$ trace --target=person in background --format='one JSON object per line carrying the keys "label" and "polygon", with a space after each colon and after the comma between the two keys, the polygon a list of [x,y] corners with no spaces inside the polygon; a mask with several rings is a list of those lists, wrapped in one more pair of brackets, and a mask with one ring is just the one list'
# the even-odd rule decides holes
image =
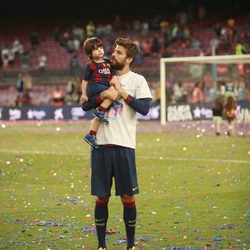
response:
{"label": "person in background", "polygon": [[81,67],[78,56],[77,55],[76,53],[71,59],[70,66],[71,71],[71,75],[75,77],[79,77],[81,73]]}
{"label": "person in background", "polygon": [[23,78],[23,89],[29,91],[27,92],[31,92],[33,87],[32,78],[32,77],[28,72],[24,72],[23,75],[22,80]]}
{"label": "person in background", "polygon": [[236,45],[235,48],[235,54],[237,55],[241,55],[246,54],[246,49],[243,43],[239,40],[238,40]]}
{"label": "person in background", "polygon": [[32,49],[35,53],[37,51],[39,43],[38,33],[35,31],[33,31],[30,35],[30,40]]}
{"label": "person in background", "polygon": [[64,105],[64,93],[58,85],[54,91],[53,91],[52,95],[53,105],[56,106],[60,106]]}
{"label": "person in background", "polygon": [[192,92],[192,103],[198,104],[203,102],[204,98],[203,92],[200,86],[201,84],[198,82],[196,82],[194,88]]}
{"label": "person in background", "polygon": [[90,20],[86,26],[86,31],[87,37],[93,37],[94,36],[96,32],[96,28],[93,22],[93,21]]}
{"label": "person in background", "polygon": [[18,75],[16,83],[16,89],[17,93],[14,101],[14,105],[17,106],[21,106],[22,104],[22,96],[24,88],[23,75],[23,73],[21,72],[19,73],[18,74]]}
{"label": "person in background", "polygon": [[221,124],[223,115],[223,111],[224,97],[221,95],[214,100],[214,101],[212,109],[213,116],[213,120],[215,127],[215,132],[216,136],[220,136],[221,132]]}
{"label": "person in background", "polygon": [[19,74],[18,72],[18,75],[16,83],[16,89],[19,95],[20,94],[21,95],[23,91],[24,85],[23,87],[24,84],[23,79],[23,75],[21,71]]}
{"label": "person in background", "polygon": [[41,73],[43,73],[45,71],[47,58],[46,55],[42,54],[40,55],[38,61],[39,59],[39,68]]}
{"label": "person in background", "polygon": [[173,94],[172,99],[173,103],[180,103],[185,102],[183,101],[187,99],[185,97],[186,95],[183,85],[181,81],[178,81],[178,82],[174,84],[173,89]]}
{"label": "person in background", "polygon": [[235,100],[233,96],[228,96],[226,99],[223,109],[223,113],[225,118],[227,121],[227,135],[230,136],[234,133],[234,121],[236,117],[236,113],[237,105]]}
{"label": "person in background", "polygon": [[18,101],[20,101],[20,104],[24,106],[27,106],[32,105],[32,101],[30,93],[30,91],[29,91],[26,89],[25,89],[21,97],[21,99],[22,100],[18,100],[18,98],[16,104],[18,104]]}

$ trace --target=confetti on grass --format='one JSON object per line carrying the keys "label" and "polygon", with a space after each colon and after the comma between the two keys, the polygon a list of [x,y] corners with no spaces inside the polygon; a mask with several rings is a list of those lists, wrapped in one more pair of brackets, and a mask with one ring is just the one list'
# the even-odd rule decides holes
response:
{"label": "confetti on grass", "polygon": [[[140,181],[141,193],[138,197],[138,221],[136,239],[138,250],[147,249],[181,249],[249,249],[248,227],[249,223],[249,196],[244,192],[249,182],[247,176],[248,167],[246,163],[250,156],[250,150],[247,146],[248,141],[238,136],[227,139],[223,137],[207,137],[208,129],[203,132],[201,127],[197,133],[196,128],[188,126],[192,131],[187,131],[189,136],[177,134],[153,133],[139,134],[138,170]],[[93,199],[90,195],[90,162],[83,157],[84,146],[74,147],[81,131],[62,134],[62,131],[68,131],[65,125],[56,131],[57,124],[49,127],[45,124],[38,128],[33,126],[28,133],[20,126],[21,130],[16,126],[12,133],[8,133],[15,125],[7,125],[6,129],[2,129],[1,140],[3,146],[0,159],[2,176],[5,180],[2,188],[1,225],[3,229],[0,244],[1,249],[68,249],[93,249],[97,242],[93,216],[94,205]],[[112,229],[106,231],[108,249],[125,249],[126,245],[125,231],[120,200],[112,197],[110,204],[110,214],[109,225]],[[180,162],[167,159],[174,158],[188,158]],[[5,149],[12,148],[14,153],[5,153]],[[70,154],[61,154],[63,148]],[[42,152],[54,152],[48,155]],[[181,129],[179,125],[175,130]],[[36,128],[40,130],[33,133]],[[242,165],[239,160],[244,160]]]}
{"label": "confetti on grass", "polygon": [[120,238],[116,240],[113,244],[114,245],[120,245],[127,242],[126,238]]}

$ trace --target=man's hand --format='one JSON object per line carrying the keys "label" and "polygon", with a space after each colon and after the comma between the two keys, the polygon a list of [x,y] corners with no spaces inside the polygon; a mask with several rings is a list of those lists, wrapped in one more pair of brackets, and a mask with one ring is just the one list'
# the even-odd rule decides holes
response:
{"label": "man's hand", "polygon": [[111,81],[111,85],[115,87],[115,88],[118,92],[119,93],[119,97],[125,100],[128,96],[128,95],[122,88],[120,82],[117,77],[113,77]]}
{"label": "man's hand", "polygon": [[112,86],[110,88],[102,92],[100,96],[101,98],[101,100],[108,99],[112,101],[116,101],[119,97],[119,94],[117,90]]}
{"label": "man's hand", "polygon": [[87,102],[88,101],[88,97],[86,95],[82,95],[81,98],[81,103]]}
{"label": "man's hand", "polygon": [[121,90],[121,86],[120,81],[119,81],[117,76],[113,76],[112,80],[111,80],[110,84],[115,87],[115,88],[119,93]]}

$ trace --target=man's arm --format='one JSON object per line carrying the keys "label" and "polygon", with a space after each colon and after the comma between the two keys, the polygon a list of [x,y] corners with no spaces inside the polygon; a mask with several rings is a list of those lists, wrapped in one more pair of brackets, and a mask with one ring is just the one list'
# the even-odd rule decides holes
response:
{"label": "man's arm", "polygon": [[137,112],[144,116],[148,114],[150,106],[149,104],[151,100],[151,98],[147,98],[137,99],[129,95],[128,96],[124,101]]}
{"label": "man's arm", "polygon": [[151,100],[151,98],[143,98],[137,99],[128,94],[127,92],[123,90],[118,79],[116,81],[116,78],[113,82],[113,84],[118,92],[120,97],[120,98],[124,99],[125,102],[137,112],[145,116],[149,111],[149,104]]}

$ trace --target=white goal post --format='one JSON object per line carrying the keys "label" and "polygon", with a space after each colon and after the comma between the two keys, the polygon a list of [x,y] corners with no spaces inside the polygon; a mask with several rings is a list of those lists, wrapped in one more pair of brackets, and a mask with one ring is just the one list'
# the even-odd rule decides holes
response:
{"label": "white goal post", "polygon": [[[166,105],[167,107],[166,98],[166,84],[169,72],[175,75],[176,79],[181,78],[190,78],[189,80],[193,81],[197,81],[197,79],[191,79],[194,77],[189,73],[191,66],[200,65],[200,67],[206,65],[215,65],[215,70],[217,65],[236,65],[245,64],[250,65],[250,54],[246,55],[233,55],[211,56],[205,56],[187,57],[165,58],[160,58],[160,84],[161,94],[160,107],[161,123],[162,125],[166,124],[166,110],[167,112]],[[203,72],[200,71],[193,67],[193,71],[195,76],[201,79]],[[227,75],[228,77],[232,76],[229,68]]]}

